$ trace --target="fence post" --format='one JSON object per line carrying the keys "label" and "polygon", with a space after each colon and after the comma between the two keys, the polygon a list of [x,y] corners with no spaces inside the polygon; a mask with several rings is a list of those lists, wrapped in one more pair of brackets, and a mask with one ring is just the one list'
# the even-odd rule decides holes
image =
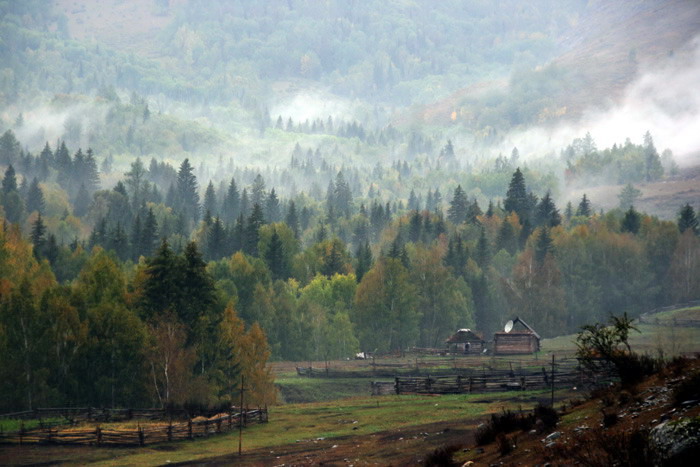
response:
{"label": "fence post", "polygon": [[551,389],[551,404],[550,404],[553,409],[554,405],[554,390],[555,370],[555,357],[556,356],[552,355],[552,367],[551,372],[552,370]]}
{"label": "fence post", "polygon": [[145,438],[143,429],[139,424],[138,430],[139,444],[140,446],[144,446],[145,444]]}
{"label": "fence post", "polygon": [[95,431],[96,437],[96,443],[98,447],[101,445],[102,441],[102,436],[101,429],[99,425],[98,424]]}
{"label": "fence post", "polygon": [[461,393],[462,391],[462,379],[461,375],[458,375],[457,378],[457,389],[458,393]]}
{"label": "fence post", "polygon": [[167,438],[169,442],[172,441],[172,418],[170,418],[169,424],[167,430]]}
{"label": "fence post", "polygon": [[25,432],[25,430],[23,420],[22,420],[20,425],[19,440],[19,444],[22,445],[23,445],[23,436]]}
{"label": "fence post", "polygon": [[395,377],[395,392],[398,396],[400,393],[400,385],[399,378],[397,377]]}

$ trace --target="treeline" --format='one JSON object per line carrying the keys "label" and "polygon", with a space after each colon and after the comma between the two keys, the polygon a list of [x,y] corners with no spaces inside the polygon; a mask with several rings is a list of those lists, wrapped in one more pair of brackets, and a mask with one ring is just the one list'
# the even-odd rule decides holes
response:
{"label": "treeline", "polygon": [[623,145],[614,144],[611,148],[607,148],[603,150],[598,149],[590,133],[583,138],[577,138],[561,152],[561,158],[566,163],[565,176],[571,182],[577,182],[588,186],[595,184],[612,183],[616,184],[659,181],[665,174],[675,175],[679,170],[671,151],[667,149],[659,155],[650,133],[646,132],[641,145],[632,143],[628,137]]}

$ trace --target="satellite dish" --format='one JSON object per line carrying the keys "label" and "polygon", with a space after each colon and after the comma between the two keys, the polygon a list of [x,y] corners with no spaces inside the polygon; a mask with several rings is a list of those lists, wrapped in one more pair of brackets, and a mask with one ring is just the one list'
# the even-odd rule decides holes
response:
{"label": "satellite dish", "polygon": [[505,324],[504,330],[507,334],[508,333],[513,329],[514,324],[512,320],[510,320]]}

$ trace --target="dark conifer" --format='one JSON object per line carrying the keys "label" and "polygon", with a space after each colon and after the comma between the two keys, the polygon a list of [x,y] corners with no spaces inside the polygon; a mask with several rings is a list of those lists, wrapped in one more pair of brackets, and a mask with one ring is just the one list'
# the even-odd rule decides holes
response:
{"label": "dark conifer", "polygon": [[678,223],[678,227],[680,232],[682,233],[689,229],[696,234],[698,234],[699,228],[698,226],[699,222],[693,207],[688,203],[681,209],[679,214]]}
{"label": "dark conifer", "polygon": [[621,225],[621,230],[623,233],[628,232],[633,234],[637,234],[640,228],[641,224],[641,215],[635,210],[633,206],[630,206],[629,210],[625,212]]}
{"label": "dark conifer", "polygon": [[286,217],[285,218],[285,222],[290,228],[294,234],[295,238],[299,238],[300,234],[299,229],[299,221],[296,209],[295,203],[292,199],[289,203]]}
{"label": "dark conifer", "polygon": [[465,222],[467,216],[468,202],[466,195],[460,185],[458,185],[454,192],[452,201],[450,202],[450,206],[448,210],[448,218],[453,224],[457,225]]}
{"label": "dark conifer", "polygon": [[43,214],[44,212],[45,202],[43,194],[36,177],[34,177],[29,187],[27,195],[27,203],[26,201],[27,212],[30,213],[36,211]]}
{"label": "dark conifer", "polygon": [[504,209],[506,213],[515,212],[518,214],[521,224],[529,217],[529,208],[530,200],[529,200],[523,175],[519,168],[517,168],[511,179],[504,204]]}
{"label": "dark conifer", "polygon": [[577,209],[576,215],[580,216],[591,217],[592,211],[591,204],[586,195],[584,193]]}

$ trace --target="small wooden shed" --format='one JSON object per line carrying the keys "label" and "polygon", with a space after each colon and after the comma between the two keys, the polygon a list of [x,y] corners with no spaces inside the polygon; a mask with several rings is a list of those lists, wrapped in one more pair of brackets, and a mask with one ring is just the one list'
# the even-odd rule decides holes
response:
{"label": "small wooden shed", "polygon": [[459,329],[458,331],[445,341],[448,349],[448,351],[469,354],[479,354],[483,351],[485,342],[481,336],[481,335],[469,329]]}
{"label": "small wooden shed", "polygon": [[493,353],[497,355],[512,354],[530,354],[539,351],[541,338],[535,330],[520,318],[516,317],[512,322],[509,331],[496,332],[494,336]]}

